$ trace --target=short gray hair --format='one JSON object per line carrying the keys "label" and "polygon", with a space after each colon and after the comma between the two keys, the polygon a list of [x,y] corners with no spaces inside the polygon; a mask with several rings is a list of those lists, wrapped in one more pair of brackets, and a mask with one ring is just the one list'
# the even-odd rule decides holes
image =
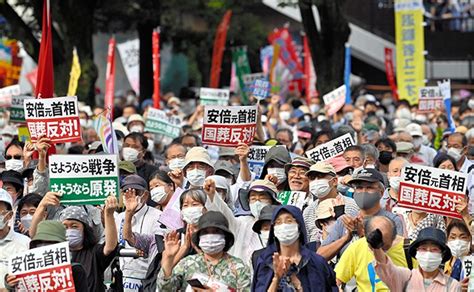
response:
{"label": "short gray hair", "polygon": [[373,158],[374,158],[375,161],[378,161],[379,157],[379,150],[372,144],[368,144],[362,144],[361,146],[363,149],[366,157],[369,156]]}

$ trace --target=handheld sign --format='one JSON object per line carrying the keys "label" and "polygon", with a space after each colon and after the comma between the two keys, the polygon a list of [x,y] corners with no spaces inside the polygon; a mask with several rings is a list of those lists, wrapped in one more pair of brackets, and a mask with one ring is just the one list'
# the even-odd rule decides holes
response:
{"label": "handheld sign", "polygon": [[60,243],[48,245],[18,253],[10,257],[8,261],[8,274],[15,275],[18,281],[17,291],[29,291],[27,292],[39,291],[46,292],[51,291],[75,291],[74,281],[72,273],[71,258],[68,241]]}
{"label": "handheld sign", "polygon": [[204,111],[204,116],[202,132],[202,140],[203,144],[211,145],[236,147],[239,143],[252,144],[256,130],[257,112],[257,105],[251,106],[205,106]]}
{"label": "handheld sign", "polygon": [[49,186],[51,191],[56,192],[62,195],[60,199],[62,204],[73,205],[91,204],[94,205],[104,204],[105,199],[110,195],[118,197],[119,191],[119,179],[118,160],[117,155],[110,154],[104,155],[54,155],[50,156],[49,171],[50,181]]}
{"label": "handheld sign", "polygon": [[423,87],[419,89],[419,95],[418,112],[423,113],[429,113],[443,108],[443,97],[441,93],[440,88],[436,86],[429,87]]}
{"label": "handheld sign", "polygon": [[17,85],[13,85],[1,88],[0,91],[0,107],[7,107],[11,106],[12,101],[12,97],[15,96],[20,95],[20,87],[17,83]]}
{"label": "handheld sign", "polygon": [[79,115],[77,97],[60,97],[58,98],[36,99],[30,99],[24,100],[24,106],[25,120],[26,120],[32,142],[36,142],[40,136],[45,136],[50,138],[53,143],[60,143],[81,141],[81,129],[79,119]]}
{"label": "handheld sign", "polygon": [[252,86],[252,95],[256,97],[256,98],[260,100],[265,99],[268,95],[271,89],[271,85],[269,81],[262,79],[256,79]]}
{"label": "handheld sign", "polygon": [[295,206],[302,210],[302,209],[307,202],[307,197],[306,199],[307,194],[306,192],[296,191],[284,191],[279,193],[277,197],[279,202],[283,205],[290,205]]}
{"label": "handheld sign", "polygon": [[265,79],[265,75],[263,72],[260,72],[256,73],[246,74],[242,75],[242,79],[245,86],[245,90],[250,91],[252,90],[250,89],[253,83],[257,80],[261,79]]}
{"label": "handheld sign", "polygon": [[320,145],[310,150],[305,153],[307,157],[316,162],[321,161],[325,161],[332,158],[343,154],[344,150],[350,146],[355,145],[355,142],[351,135],[348,133],[335,139],[334,139],[326,143]]}
{"label": "handheld sign", "polygon": [[11,105],[9,109],[10,113],[10,122],[17,123],[25,123],[24,101],[28,99],[32,99],[35,97],[29,96],[12,96],[11,100]]}
{"label": "handheld sign", "polygon": [[[260,177],[264,165],[265,157],[271,147],[272,146],[250,146],[248,157],[248,161],[249,167],[251,172],[255,173],[256,177]],[[273,147],[277,147],[279,146],[275,146]]]}
{"label": "handheld sign", "polygon": [[145,130],[152,133],[161,134],[168,137],[173,138],[179,137],[181,130],[181,119],[177,117],[173,116],[169,117],[164,111],[152,108],[150,108],[148,112],[147,118],[145,124]]}
{"label": "handheld sign", "polygon": [[409,209],[418,210],[450,217],[461,219],[462,217],[455,209],[456,205],[465,195],[467,187],[467,175],[463,173],[419,165],[411,164],[402,169],[398,205]]}
{"label": "handheld sign", "polygon": [[338,88],[324,95],[323,98],[327,112],[327,116],[332,116],[344,106],[346,98],[346,91],[347,89],[345,85],[343,85]]}
{"label": "handheld sign", "polygon": [[203,105],[218,105],[225,106],[229,104],[230,91],[226,89],[204,88],[204,87],[200,89],[200,104]]}

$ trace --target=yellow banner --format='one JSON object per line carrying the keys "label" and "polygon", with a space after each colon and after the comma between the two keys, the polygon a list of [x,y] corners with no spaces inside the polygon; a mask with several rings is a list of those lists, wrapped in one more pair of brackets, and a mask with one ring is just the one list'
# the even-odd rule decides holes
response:
{"label": "yellow banner", "polygon": [[411,105],[418,104],[418,93],[420,88],[425,86],[425,69],[424,46],[423,10],[422,0],[395,0],[395,19],[396,41],[396,72],[398,91],[400,99],[407,100]]}
{"label": "yellow banner", "polygon": [[79,61],[79,57],[78,57],[76,49],[74,49],[73,52],[72,66],[71,68],[69,84],[67,96],[75,96],[76,94],[77,89],[78,85],[78,81],[80,77],[81,73],[81,69]]}

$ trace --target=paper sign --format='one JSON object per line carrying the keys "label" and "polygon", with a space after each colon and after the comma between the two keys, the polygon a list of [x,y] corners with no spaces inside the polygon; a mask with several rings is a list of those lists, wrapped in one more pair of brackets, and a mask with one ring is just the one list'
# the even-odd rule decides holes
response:
{"label": "paper sign", "polygon": [[9,107],[11,104],[12,100],[12,96],[20,95],[20,86],[18,85],[14,85],[10,86],[4,87],[0,89],[0,107]]}
{"label": "paper sign", "polygon": [[228,105],[229,101],[230,94],[229,90],[225,89],[205,88],[204,87],[200,89],[200,104],[203,105],[219,105],[224,106]]}
{"label": "paper sign", "polygon": [[346,97],[346,87],[347,86],[343,85],[338,88],[324,95],[323,98],[327,112],[327,115],[330,116],[334,115],[337,112],[344,106]]}
{"label": "paper sign", "polygon": [[279,193],[277,197],[279,202],[283,205],[290,205],[295,206],[301,209],[302,209],[307,202],[307,194],[306,192],[296,191],[284,191]]}
{"label": "paper sign", "polygon": [[256,80],[261,79],[265,79],[265,74],[262,72],[257,72],[259,73],[245,74],[242,77],[245,86],[247,90],[251,88],[252,85]]}
{"label": "paper sign", "polygon": [[350,146],[355,145],[355,141],[349,133],[320,145],[310,150],[305,153],[307,157],[316,162],[321,161],[325,161],[332,158],[343,154],[344,150]]}
{"label": "paper sign", "polygon": [[26,126],[21,126],[19,127],[18,128],[18,137],[19,141],[23,142],[30,141],[31,141],[28,129]]}
{"label": "paper sign", "polygon": [[24,100],[24,109],[25,117],[32,141],[32,142],[36,142],[38,138],[45,135],[50,138],[53,143],[60,143],[81,141],[81,129],[79,119],[79,115],[77,97],[60,97],[58,98],[36,99],[30,99]]}
{"label": "paper sign", "polygon": [[255,80],[252,86],[252,95],[256,97],[258,99],[264,99],[268,96],[271,89],[271,85],[269,81],[262,79],[259,79]]}
{"label": "paper sign", "polygon": [[440,90],[438,86],[432,86],[430,87],[423,87],[419,89],[419,95],[418,112],[427,113],[442,109],[443,107],[443,97]]}
{"label": "paper sign", "polygon": [[119,179],[118,160],[117,155],[110,154],[100,155],[54,155],[50,156],[49,171],[50,181],[49,185],[51,191],[62,194],[60,200],[62,204],[73,205],[89,204],[94,205],[98,205],[103,204],[106,198],[110,195],[118,197],[119,191]]}
{"label": "paper sign", "polygon": [[148,110],[147,118],[145,124],[145,131],[164,135],[165,136],[173,138],[179,137],[181,132],[181,119],[175,116],[168,116],[164,111],[152,108]]}
{"label": "paper sign", "polygon": [[181,218],[180,205],[180,197],[184,190],[178,187],[169,201],[167,205],[160,216],[159,222],[163,224],[169,229],[172,230],[176,230],[184,227],[184,224]]}
{"label": "paper sign", "polygon": [[32,99],[35,97],[29,96],[12,96],[11,101],[11,105],[9,109],[10,113],[10,122],[19,123],[25,123],[24,101],[28,99]]}
{"label": "paper sign", "polygon": [[48,245],[41,247],[25,251],[11,256],[8,261],[8,273],[15,276],[19,280],[16,291],[26,291],[30,292],[39,291],[45,292],[52,291],[75,291],[74,281],[72,273],[71,263],[71,259],[68,242]]}
{"label": "paper sign", "polygon": [[[271,147],[272,146],[250,146],[248,158],[248,164],[251,172],[255,173],[256,177],[260,177],[264,164],[265,157]],[[278,146],[273,146],[276,147]]]}
{"label": "paper sign", "polygon": [[461,279],[468,278],[469,278],[472,272],[474,260],[474,256],[470,255],[468,256],[464,256],[461,258],[462,264],[462,268]]}
{"label": "paper sign", "polygon": [[463,218],[455,209],[456,203],[465,197],[467,186],[467,175],[463,173],[419,165],[411,164],[402,169],[398,204],[399,206],[455,218]]}
{"label": "paper sign", "polygon": [[257,105],[252,106],[205,106],[204,111],[204,116],[202,132],[202,140],[203,144],[221,146],[236,146],[240,143],[244,143],[250,145],[253,141],[256,130],[257,112]]}

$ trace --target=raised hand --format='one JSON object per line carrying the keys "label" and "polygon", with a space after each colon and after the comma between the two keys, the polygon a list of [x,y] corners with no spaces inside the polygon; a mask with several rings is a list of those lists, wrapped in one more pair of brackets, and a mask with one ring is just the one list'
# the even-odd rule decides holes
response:
{"label": "raised hand", "polygon": [[113,215],[118,206],[118,204],[117,200],[115,196],[108,196],[105,201],[105,206],[104,210],[106,215]]}
{"label": "raised hand", "polygon": [[136,194],[136,191],[133,189],[128,189],[123,193],[124,203],[126,208],[126,212],[130,212],[134,213],[138,206],[138,202],[139,198]]}
{"label": "raised hand", "polygon": [[278,279],[281,279],[287,273],[291,263],[290,264],[290,259],[287,257],[281,256],[276,251],[273,255],[273,267],[275,275]]}
{"label": "raised hand", "polygon": [[235,149],[235,153],[239,158],[240,161],[247,161],[248,156],[250,149],[250,148],[247,144],[243,143],[239,143],[238,147]]}
{"label": "raised hand", "polygon": [[204,191],[208,196],[212,201],[214,198],[214,196],[216,192],[216,186],[215,181],[211,179],[207,179],[204,183],[203,188]]}
{"label": "raised hand", "polygon": [[164,238],[164,242],[165,248],[163,252],[163,257],[174,258],[175,256],[178,252],[180,248],[180,235],[177,231],[173,231],[167,234],[166,234]]}

